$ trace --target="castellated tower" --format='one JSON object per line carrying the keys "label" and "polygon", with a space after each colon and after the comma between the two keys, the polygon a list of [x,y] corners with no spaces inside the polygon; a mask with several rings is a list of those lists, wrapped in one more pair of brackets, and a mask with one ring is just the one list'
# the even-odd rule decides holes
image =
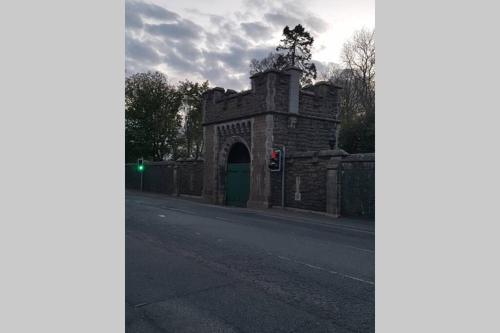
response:
{"label": "castellated tower", "polygon": [[272,148],[286,146],[286,153],[326,150],[333,149],[332,143],[338,123],[337,117],[340,110],[339,87],[327,82],[320,82],[304,88],[300,87],[301,70],[293,66],[283,71],[270,70],[251,76],[251,89],[237,93],[233,90],[217,87],[206,92],[203,97],[204,173],[203,198],[211,203],[263,208],[272,206],[276,190],[281,184],[279,173],[269,171],[268,164]]}

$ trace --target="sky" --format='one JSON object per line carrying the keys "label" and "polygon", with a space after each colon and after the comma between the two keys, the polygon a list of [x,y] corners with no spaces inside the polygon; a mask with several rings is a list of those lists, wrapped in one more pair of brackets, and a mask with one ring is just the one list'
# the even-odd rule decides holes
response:
{"label": "sky", "polygon": [[252,58],[261,59],[273,51],[279,43],[285,24],[291,28],[300,23],[314,38],[312,57],[319,71],[330,63],[341,64],[341,50],[344,43],[351,38],[354,32],[362,28],[375,29],[375,0],[286,0],[282,1],[262,0],[160,0],[148,1],[126,0],[125,35],[125,70],[127,76],[134,73],[157,70],[164,73],[171,84],[187,79],[198,82],[208,80],[211,87],[219,86],[227,89],[242,90],[250,87],[249,74],[249,63]]}

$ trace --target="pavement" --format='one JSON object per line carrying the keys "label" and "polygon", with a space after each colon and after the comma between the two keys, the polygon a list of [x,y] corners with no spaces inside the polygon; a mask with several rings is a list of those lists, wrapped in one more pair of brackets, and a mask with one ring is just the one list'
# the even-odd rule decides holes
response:
{"label": "pavement", "polygon": [[254,210],[205,204],[193,198],[181,198],[157,194],[126,191],[126,293],[126,332],[374,332],[375,322],[374,286],[375,246],[373,221],[341,218],[335,219],[325,215],[279,209]]}

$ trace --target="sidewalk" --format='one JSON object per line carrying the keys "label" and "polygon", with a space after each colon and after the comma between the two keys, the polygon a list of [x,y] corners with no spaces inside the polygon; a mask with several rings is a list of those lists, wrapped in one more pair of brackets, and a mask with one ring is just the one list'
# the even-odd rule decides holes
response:
{"label": "sidewalk", "polygon": [[353,228],[371,233],[375,233],[375,220],[369,219],[350,217],[342,217],[336,218],[324,212],[311,211],[285,207],[284,209],[280,206],[277,207],[257,209],[217,205],[208,203],[201,197],[180,195],[181,196],[174,196],[162,193],[148,192],[143,192],[126,189],[126,193],[159,199],[168,197],[170,199],[194,202],[203,206],[221,209],[227,209],[244,213],[251,213],[293,221],[302,222],[306,222],[324,225],[335,225],[345,227]]}

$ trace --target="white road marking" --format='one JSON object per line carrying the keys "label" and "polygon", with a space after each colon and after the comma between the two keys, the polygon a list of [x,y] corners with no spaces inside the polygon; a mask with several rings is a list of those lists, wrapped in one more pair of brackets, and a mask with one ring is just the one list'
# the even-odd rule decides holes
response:
{"label": "white road marking", "polygon": [[157,215],[162,218],[165,218],[165,215],[161,214]]}
{"label": "white road marking", "polygon": [[306,266],[314,269],[323,270],[322,268],[317,266],[305,263],[303,264]]}
{"label": "white road marking", "polygon": [[166,208],[166,209],[180,212],[190,214],[195,214],[194,212],[181,209],[172,208],[168,207],[170,208]]}
{"label": "white road marking", "polygon": [[372,253],[375,253],[375,251],[373,250],[361,248],[353,246],[347,245],[341,245],[341,246],[354,249],[361,251]]}
{"label": "white road marking", "polygon": [[370,281],[360,278],[347,274],[343,274],[339,272],[331,270],[326,269],[321,267],[310,264],[300,261],[296,260],[286,257],[277,255],[276,257],[282,260],[285,260],[293,262],[297,264],[303,265],[310,268],[323,271],[331,274],[340,276],[346,278],[361,282],[372,285],[374,285],[374,281]]}
{"label": "white road marking", "polygon": [[370,234],[374,235],[375,233],[366,229],[358,228],[343,224],[331,223],[323,222],[319,222],[315,220],[303,217],[290,216],[286,216],[275,214],[271,214],[258,211],[251,211],[257,214],[262,216],[274,218],[296,222],[307,222],[311,224],[322,226],[329,228],[337,229],[341,229],[358,232]]}

